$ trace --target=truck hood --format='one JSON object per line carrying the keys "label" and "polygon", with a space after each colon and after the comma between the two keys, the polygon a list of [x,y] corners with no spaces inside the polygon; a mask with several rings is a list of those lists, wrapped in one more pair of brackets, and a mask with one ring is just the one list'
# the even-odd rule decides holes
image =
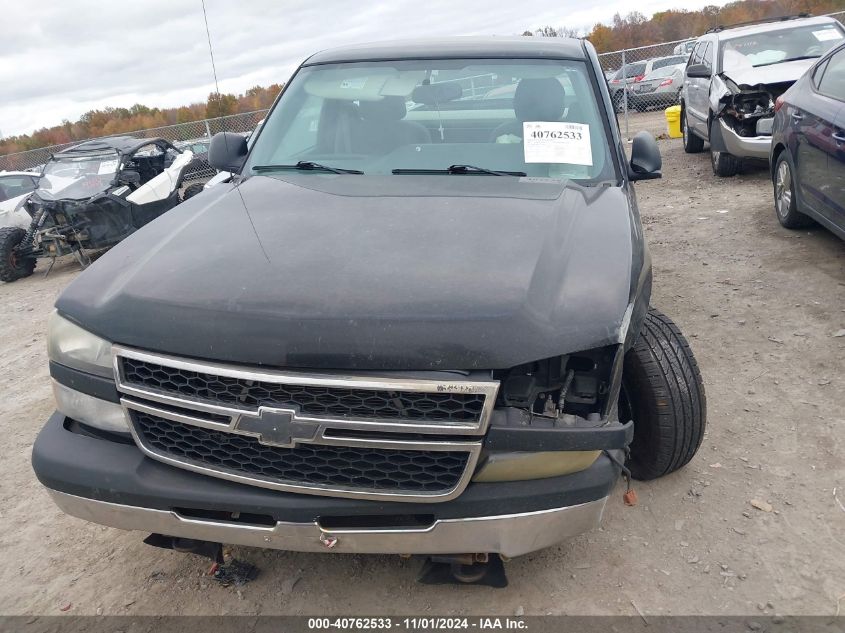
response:
{"label": "truck hood", "polygon": [[237,185],[219,185],[187,201],[140,230],[98,260],[66,289],[56,303],[58,311],[84,328],[113,342],[162,353],[234,363],[296,368],[383,370],[466,370],[506,368],[555,355],[620,342],[624,336],[626,310],[645,257],[630,191],[610,186],[584,187],[559,181],[482,176],[362,176],[285,173],[278,176],[254,176]]}
{"label": "truck hood", "polygon": [[754,86],[781,83],[794,82],[804,74],[818,59],[808,59],[791,61],[756,67],[738,68],[723,71],[722,75],[730,79],[739,86]]}

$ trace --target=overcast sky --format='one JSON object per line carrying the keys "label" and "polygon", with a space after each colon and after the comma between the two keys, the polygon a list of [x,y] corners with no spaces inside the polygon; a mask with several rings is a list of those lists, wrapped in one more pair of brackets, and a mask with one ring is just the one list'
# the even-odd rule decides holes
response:
{"label": "overcast sky", "polygon": [[[141,0],[134,2],[75,0],[52,2],[3,0],[0,12],[0,133],[8,136],[58,124],[63,119],[74,121],[87,110],[109,106],[128,106],[139,102],[149,106],[169,107],[204,100],[214,87],[200,0]],[[722,0],[641,0],[637,3],[613,0],[398,0],[360,2],[337,0],[205,0],[221,92],[241,92],[254,85],[286,81],[299,62],[315,51],[356,42],[427,36],[468,35],[514,35],[546,25],[588,29],[597,21],[608,22],[617,11],[623,15],[635,8],[647,15],[669,8],[693,9]]]}

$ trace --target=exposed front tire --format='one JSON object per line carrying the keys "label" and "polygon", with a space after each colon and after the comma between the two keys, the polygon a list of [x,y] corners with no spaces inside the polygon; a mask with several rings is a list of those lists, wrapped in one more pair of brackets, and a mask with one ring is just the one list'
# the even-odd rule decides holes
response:
{"label": "exposed front tire", "polygon": [[20,257],[15,253],[15,249],[25,236],[26,232],[23,228],[15,227],[1,227],[0,232],[0,280],[8,283],[33,274],[36,264],[36,259],[31,257]]}
{"label": "exposed front tire", "polygon": [[686,112],[682,108],[680,124],[681,123],[682,136],[684,151],[687,153],[700,153],[704,148],[704,140],[689,131],[686,116]]}
{"label": "exposed front tire", "polygon": [[813,220],[798,210],[792,164],[787,150],[783,150],[778,156],[775,166],[773,177],[774,197],[776,214],[781,225],[790,229],[804,228],[813,224]]}
{"label": "exposed front tire", "polygon": [[740,159],[728,153],[719,151],[715,151],[711,149],[711,162],[714,174],[721,177],[730,177],[734,176],[738,173],[740,165]]}
{"label": "exposed front tire", "polygon": [[634,478],[642,480],[654,479],[673,472],[688,463],[700,447],[706,424],[706,398],[700,371],[687,341],[673,322],[659,311],[650,307],[637,342],[625,355],[619,412],[621,420],[633,419],[634,423],[634,437],[630,447],[629,467]]}

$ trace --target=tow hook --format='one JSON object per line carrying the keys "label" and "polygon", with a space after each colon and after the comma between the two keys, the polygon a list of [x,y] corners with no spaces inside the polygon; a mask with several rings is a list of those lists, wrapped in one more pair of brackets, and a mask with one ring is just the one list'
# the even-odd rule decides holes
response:
{"label": "tow hook", "polygon": [[338,538],[331,534],[325,532],[321,532],[319,537],[319,541],[328,549],[333,549],[338,543]]}

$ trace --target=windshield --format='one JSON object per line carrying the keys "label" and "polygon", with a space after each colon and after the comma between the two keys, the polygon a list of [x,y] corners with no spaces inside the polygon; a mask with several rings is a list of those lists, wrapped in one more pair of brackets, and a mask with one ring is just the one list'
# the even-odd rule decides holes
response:
{"label": "windshield", "polygon": [[616,73],[614,77],[615,80],[619,80],[623,78],[623,76],[627,79],[631,79],[644,74],[646,67],[646,62],[629,64],[619,69]]}
{"label": "windshield", "polygon": [[[576,61],[526,60],[412,60],[404,61],[345,63],[305,67],[298,72],[257,136],[243,173],[268,175],[297,167],[321,174],[333,170],[353,170],[367,176],[430,170],[458,177],[490,176],[492,171],[556,179],[605,180],[615,177],[605,129],[585,63]],[[448,169],[458,164],[490,170]]]}
{"label": "windshield", "polygon": [[726,40],[721,51],[721,70],[726,71],[769,65],[792,60],[820,57],[843,40],[842,30],[834,24],[824,24],[780,29]]}
{"label": "windshield", "polygon": [[39,182],[37,193],[42,199],[84,199],[107,189],[114,179],[118,167],[119,159],[117,152],[75,157],[64,157],[54,156],[45,166],[43,174]]}

